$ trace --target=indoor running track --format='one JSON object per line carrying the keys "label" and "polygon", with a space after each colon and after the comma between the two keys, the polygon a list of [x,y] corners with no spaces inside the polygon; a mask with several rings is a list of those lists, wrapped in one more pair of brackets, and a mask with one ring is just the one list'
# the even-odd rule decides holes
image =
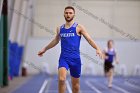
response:
{"label": "indoor running track", "polygon": [[[80,93],[140,93],[140,77],[136,76],[138,77],[114,77],[113,86],[112,88],[108,88],[107,85],[107,79],[103,76],[81,76],[80,81]],[[22,85],[20,86],[11,93],[58,93],[58,82],[57,75],[50,76],[48,75],[43,74],[39,74],[34,76]],[[66,93],[72,93],[71,86],[70,76],[67,76],[66,84],[67,88]]]}

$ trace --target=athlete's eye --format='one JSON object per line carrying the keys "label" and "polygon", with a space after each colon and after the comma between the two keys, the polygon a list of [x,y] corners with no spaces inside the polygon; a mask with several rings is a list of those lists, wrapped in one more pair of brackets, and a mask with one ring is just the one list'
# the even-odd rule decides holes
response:
{"label": "athlete's eye", "polygon": [[68,12],[65,12],[65,14],[68,14]]}
{"label": "athlete's eye", "polygon": [[72,12],[69,12],[69,14],[72,14]]}
{"label": "athlete's eye", "polygon": [[71,12],[65,12],[65,14],[74,14]]}

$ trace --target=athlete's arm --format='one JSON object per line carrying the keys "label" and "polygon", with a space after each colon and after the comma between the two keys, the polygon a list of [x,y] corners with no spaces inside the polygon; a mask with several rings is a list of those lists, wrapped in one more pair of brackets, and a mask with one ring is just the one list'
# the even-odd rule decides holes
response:
{"label": "athlete's arm", "polygon": [[116,51],[115,52],[115,60],[116,64],[119,64],[118,57]]}
{"label": "athlete's arm", "polygon": [[103,58],[104,60],[108,58],[108,56],[106,56],[106,50],[104,50],[102,51],[103,55]]}
{"label": "athlete's arm", "polygon": [[79,28],[78,32],[79,30],[78,34],[79,33],[84,36],[84,37],[91,46],[96,49],[96,54],[99,55],[100,58],[104,58],[103,57],[102,53],[100,49],[94,41],[87,32],[84,26],[80,25],[78,25],[78,30]]}
{"label": "athlete's arm", "polygon": [[54,39],[46,46],[41,50],[38,52],[39,57],[40,56],[44,56],[42,55],[48,50],[52,48],[58,44],[60,40],[59,31],[60,33],[59,28],[57,28],[56,33],[56,35]]}

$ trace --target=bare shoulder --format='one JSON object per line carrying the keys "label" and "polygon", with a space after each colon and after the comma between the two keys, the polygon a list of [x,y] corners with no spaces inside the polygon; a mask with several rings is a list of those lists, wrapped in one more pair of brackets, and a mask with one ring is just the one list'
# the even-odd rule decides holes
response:
{"label": "bare shoulder", "polygon": [[78,24],[77,28],[80,29],[86,28],[81,24]]}
{"label": "bare shoulder", "polygon": [[85,27],[81,24],[78,24],[77,29],[79,32],[84,31],[85,31]]}
{"label": "bare shoulder", "polygon": [[77,29],[78,32],[81,33],[86,32],[86,31],[85,27],[81,24],[78,24]]}

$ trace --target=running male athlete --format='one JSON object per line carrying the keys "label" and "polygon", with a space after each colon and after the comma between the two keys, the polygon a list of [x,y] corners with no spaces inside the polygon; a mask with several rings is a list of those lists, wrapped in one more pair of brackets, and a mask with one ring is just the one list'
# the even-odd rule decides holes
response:
{"label": "running male athlete", "polygon": [[81,74],[81,64],[80,53],[79,49],[81,36],[83,35],[84,37],[92,47],[96,49],[96,54],[100,56],[102,59],[102,53],[100,49],[95,43],[89,35],[84,27],[84,26],[81,25],[75,22],[74,21],[73,19],[75,15],[75,9],[71,6],[67,6],[64,11],[64,15],[66,22],[66,23],[59,27],[58,27],[56,31],[56,35],[54,39],[45,47],[40,51],[38,53],[39,56],[41,56],[49,49],[53,47],[59,43],[60,40],[61,42],[61,52],[59,60],[58,72],[58,76],[59,84],[58,83],[59,89],[59,93],[65,93],[66,89],[66,85],[65,85],[67,70],[71,70],[70,71],[72,86],[72,93],[79,93],[80,88],[79,79],[79,78]]}

